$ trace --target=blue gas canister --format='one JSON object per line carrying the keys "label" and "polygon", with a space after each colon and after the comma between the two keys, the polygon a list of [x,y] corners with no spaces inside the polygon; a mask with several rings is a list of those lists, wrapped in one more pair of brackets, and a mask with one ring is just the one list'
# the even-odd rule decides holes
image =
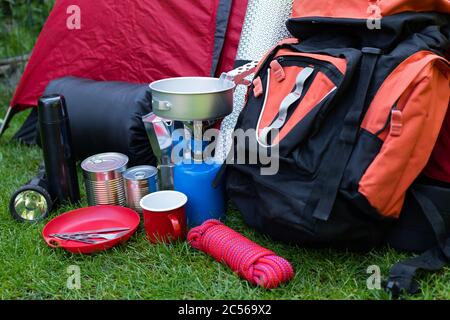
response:
{"label": "blue gas canister", "polygon": [[213,187],[213,182],[222,165],[215,163],[210,164],[205,162],[199,163],[194,163],[189,164],[181,163],[175,165],[174,172],[174,182],[175,190],[187,194],[188,200],[186,207],[186,213],[188,225],[192,228],[201,224],[208,219],[221,219],[225,214],[226,209],[225,192],[225,187],[223,182],[219,183],[216,187]]}

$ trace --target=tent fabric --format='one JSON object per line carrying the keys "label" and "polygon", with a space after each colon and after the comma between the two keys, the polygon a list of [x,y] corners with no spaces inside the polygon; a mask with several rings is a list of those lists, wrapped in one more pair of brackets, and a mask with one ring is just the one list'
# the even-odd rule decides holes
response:
{"label": "tent fabric", "polygon": [[[186,76],[210,76],[214,53],[217,10],[221,0],[170,0],[160,1],[144,0],[136,1],[80,0],[75,4],[79,7],[81,29],[69,29],[67,23],[72,13],[67,9],[75,3],[69,0],[57,0],[55,5],[38,39],[28,64],[20,81],[10,105],[17,111],[36,105],[37,100],[51,80],[65,76],[73,76],[106,81],[124,81],[134,83],[147,83],[167,77]],[[238,42],[231,40],[227,30],[225,45],[237,47],[227,49],[228,60],[224,63],[221,56],[220,68],[232,69],[234,61],[228,58],[237,50]],[[246,2],[235,0],[232,5],[231,12],[245,12]],[[229,24],[234,36],[241,26],[233,26]],[[244,23],[233,17],[232,23]]]}
{"label": "tent fabric", "polygon": [[220,76],[221,73],[229,71],[234,67],[243,27],[248,5],[248,0],[233,0],[231,11],[222,52],[220,59],[219,58],[216,74],[216,76]]}
{"label": "tent fabric", "polygon": [[225,40],[228,24],[229,19],[231,14],[232,0],[220,0],[219,7],[217,12],[216,21],[216,25],[215,38],[213,59],[212,63],[211,72],[211,76],[213,76],[217,70],[218,63],[221,56]]}

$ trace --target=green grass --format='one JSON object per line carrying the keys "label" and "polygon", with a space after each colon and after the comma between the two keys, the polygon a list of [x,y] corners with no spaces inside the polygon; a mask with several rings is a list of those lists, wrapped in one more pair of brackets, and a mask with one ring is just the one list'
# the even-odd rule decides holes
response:
{"label": "green grass", "polygon": [[[126,244],[98,254],[85,256],[71,254],[59,249],[48,248],[40,235],[45,222],[33,225],[15,223],[7,210],[10,193],[33,176],[41,159],[40,149],[20,145],[10,141],[11,136],[26,117],[26,111],[15,118],[10,129],[0,142],[0,298],[5,299],[201,299],[383,299],[390,298],[383,292],[366,288],[366,268],[371,265],[379,265],[385,277],[392,264],[406,256],[387,249],[379,250],[366,254],[359,254],[329,250],[314,250],[291,246],[272,241],[246,227],[237,212],[231,208],[225,223],[248,237],[291,261],[296,271],[294,280],[276,290],[270,290],[254,287],[231,272],[227,267],[216,262],[208,256],[189,247],[186,243],[168,246],[162,245],[151,245],[145,238],[142,228]],[[450,274],[448,270],[439,273],[426,275],[421,282],[424,292],[412,298],[419,299],[450,299]],[[71,290],[65,285],[68,277],[67,268],[74,264],[81,268],[81,290]],[[0,89],[0,104],[5,107],[13,91],[3,85]],[[73,208],[64,207],[53,213],[52,217]],[[6,111],[3,106],[0,111]]]}
{"label": "green grass", "polygon": [[[248,237],[291,261],[296,271],[295,279],[275,290],[267,290],[253,286],[233,273],[225,266],[215,261],[210,257],[189,247],[186,243],[174,245],[151,245],[145,238],[142,227],[127,243],[107,251],[93,255],[73,255],[62,250],[49,248],[42,239],[41,232],[46,221],[38,224],[19,224],[10,217],[8,210],[9,197],[15,189],[33,177],[41,160],[40,149],[23,146],[10,141],[13,134],[25,119],[27,111],[16,116],[5,136],[0,140],[0,298],[5,299],[385,299],[389,298],[383,291],[366,289],[367,267],[371,265],[380,265],[383,276],[387,276],[390,266],[406,256],[387,249],[377,250],[367,254],[359,254],[329,250],[314,250],[291,246],[272,241],[246,227],[238,213],[230,207],[225,223]],[[0,56],[23,54],[31,50],[36,34],[27,31],[25,27],[18,25],[13,31],[0,36]],[[450,299],[450,273],[448,268],[438,273],[425,275],[421,282],[423,292],[412,299]],[[81,290],[71,290],[67,288],[67,268],[72,265],[80,266],[81,273]],[[0,115],[4,113],[14,90],[0,79]],[[74,208],[64,207],[53,213],[52,217]]]}
{"label": "green grass", "polygon": [[54,0],[0,0],[0,58],[17,56],[30,53],[34,43],[45,20],[53,5]]}

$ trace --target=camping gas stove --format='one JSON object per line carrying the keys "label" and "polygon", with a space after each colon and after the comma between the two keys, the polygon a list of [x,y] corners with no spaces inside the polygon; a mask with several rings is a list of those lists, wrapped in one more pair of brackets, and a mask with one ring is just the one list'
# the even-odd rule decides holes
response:
{"label": "camping gas stove", "polygon": [[[220,78],[200,77],[184,77],[164,79],[151,83],[150,88],[152,92],[152,100],[153,112],[159,117],[170,120],[183,122],[184,126],[184,136],[186,141],[190,141],[193,135],[194,145],[193,155],[194,161],[199,163],[203,161],[203,135],[206,130],[229,114],[233,111],[233,94],[237,85],[249,85],[249,81],[245,80],[247,76],[253,73],[257,66],[257,62],[253,61],[243,66],[223,74]],[[189,144],[187,144],[185,156],[190,156]]]}
{"label": "camping gas stove", "polygon": [[[209,219],[220,219],[225,213],[226,208],[223,183],[213,187],[213,183],[221,166],[220,163],[203,158],[204,135],[205,131],[213,126],[233,111],[233,94],[237,85],[241,84],[246,85],[250,84],[244,78],[253,73],[257,66],[257,62],[251,62],[239,68],[224,74],[219,78],[197,77],[186,77],[165,79],[154,82],[149,86],[152,92],[152,103],[154,115],[166,121],[181,121],[184,126],[184,159],[174,165],[173,173],[174,189],[188,195],[188,202],[186,208],[186,213],[189,226],[194,227]],[[194,144],[191,151],[191,143],[192,139]],[[152,145],[157,143],[154,137]],[[184,160],[191,160],[193,157],[193,162]],[[156,132],[153,128],[152,132]]]}

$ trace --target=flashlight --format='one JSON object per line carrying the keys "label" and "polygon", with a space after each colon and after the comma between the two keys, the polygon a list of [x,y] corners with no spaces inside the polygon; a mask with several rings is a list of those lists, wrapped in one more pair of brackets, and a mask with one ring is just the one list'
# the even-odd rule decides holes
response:
{"label": "flashlight", "polygon": [[10,200],[9,209],[13,218],[20,222],[36,222],[45,219],[51,211],[53,206],[52,196],[50,195],[47,181],[45,173],[45,169],[44,165],[40,165],[38,175],[14,192]]}

